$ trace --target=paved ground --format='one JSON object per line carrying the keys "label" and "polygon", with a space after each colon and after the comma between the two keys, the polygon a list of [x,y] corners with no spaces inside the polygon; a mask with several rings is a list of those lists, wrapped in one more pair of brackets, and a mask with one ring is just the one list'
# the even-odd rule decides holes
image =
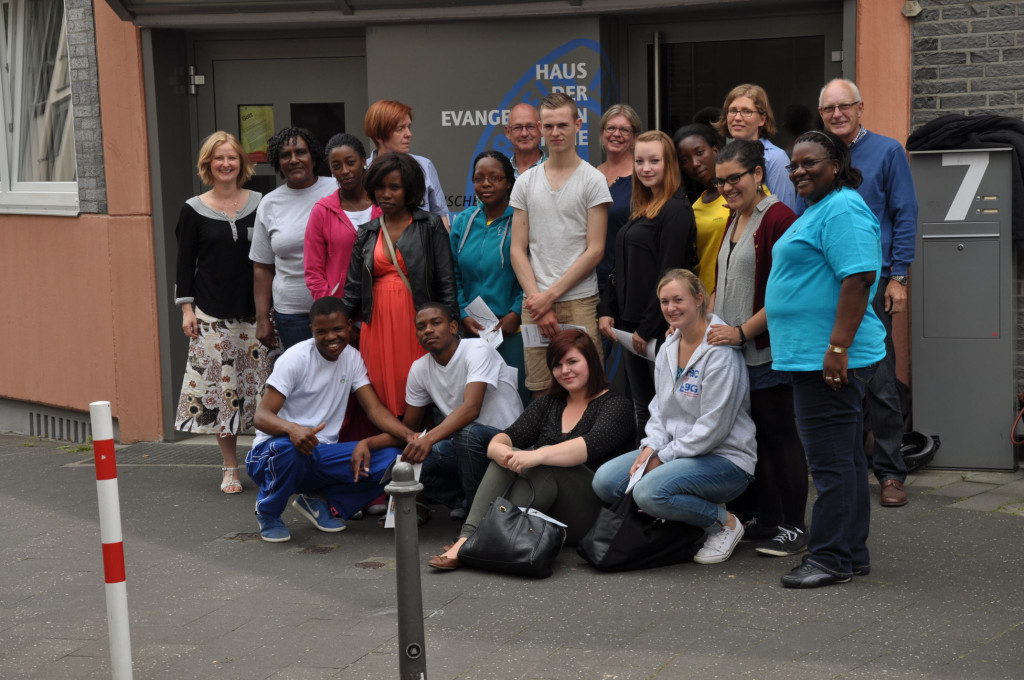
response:
{"label": "paved ground", "polygon": [[[1021,590],[1024,544],[1024,474],[927,471],[913,478],[908,507],[875,510],[872,523],[873,572],[849,584],[812,591],[784,590],[777,580],[796,560],[761,558],[745,543],[725,565],[690,564],[639,573],[603,575],[590,571],[570,549],[563,552],[554,577],[540,582],[466,571],[438,575],[422,567],[429,678],[471,679],[824,678],[1024,678],[1024,600]],[[339,534],[318,533],[290,510],[285,515],[294,540],[273,546],[254,538],[253,489],[233,498],[218,493],[217,449],[205,444],[127,446],[118,452],[135,678],[144,680],[205,678],[373,680],[398,677],[392,534],[365,520]],[[92,452],[61,449],[56,443],[0,435],[0,532],[0,679],[110,678]],[[439,516],[420,532],[424,560],[455,534],[455,524]]]}

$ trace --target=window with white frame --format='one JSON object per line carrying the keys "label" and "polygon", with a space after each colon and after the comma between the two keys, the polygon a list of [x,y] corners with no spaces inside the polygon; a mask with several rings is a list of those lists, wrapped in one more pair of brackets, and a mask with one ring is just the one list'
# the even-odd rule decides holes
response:
{"label": "window with white frame", "polygon": [[75,214],[78,210],[78,192],[65,10],[63,0],[0,0],[0,60],[0,94],[3,100],[0,115],[0,213]]}

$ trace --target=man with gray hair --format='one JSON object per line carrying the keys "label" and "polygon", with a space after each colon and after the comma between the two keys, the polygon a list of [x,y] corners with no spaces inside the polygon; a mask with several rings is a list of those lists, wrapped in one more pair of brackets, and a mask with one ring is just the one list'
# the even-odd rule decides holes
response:
{"label": "man with gray hair", "polygon": [[504,128],[505,134],[513,148],[513,153],[510,159],[514,170],[514,178],[517,179],[527,170],[542,163],[546,158],[540,147],[541,142],[540,123],[538,110],[533,106],[527,103],[519,103],[509,111],[509,118]]}
{"label": "man with gray hair", "polygon": [[819,97],[819,112],[827,130],[842,139],[850,148],[852,165],[863,174],[863,182],[857,190],[880,222],[882,258],[881,278],[872,304],[877,315],[886,327],[886,356],[880,363],[867,389],[867,420],[875,440],[872,466],[881,486],[881,505],[887,507],[901,506],[909,502],[904,487],[907,470],[901,454],[903,423],[895,371],[895,359],[892,338],[892,315],[906,312],[909,267],[914,257],[918,209],[913,181],[905,150],[897,140],[868,131],[860,122],[864,107],[859,90],[852,81],[835,78],[824,86]]}

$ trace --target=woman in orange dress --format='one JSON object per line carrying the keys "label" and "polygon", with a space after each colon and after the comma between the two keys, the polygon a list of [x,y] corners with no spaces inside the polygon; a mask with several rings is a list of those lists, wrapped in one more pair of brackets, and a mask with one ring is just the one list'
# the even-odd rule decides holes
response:
{"label": "woman in orange dress", "polygon": [[459,313],[456,288],[448,233],[439,216],[419,209],[425,190],[424,175],[418,163],[408,153],[388,152],[376,157],[364,177],[364,183],[372,202],[382,210],[382,215],[361,227],[353,251],[345,284],[343,302],[351,318],[361,318],[363,322],[360,340],[360,349],[372,385],[383,403],[397,416],[404,414],[406,378],[413,361],[426,353],[417,340],[414,322],[416,307],[430,301],[446,305],[455,316]]}

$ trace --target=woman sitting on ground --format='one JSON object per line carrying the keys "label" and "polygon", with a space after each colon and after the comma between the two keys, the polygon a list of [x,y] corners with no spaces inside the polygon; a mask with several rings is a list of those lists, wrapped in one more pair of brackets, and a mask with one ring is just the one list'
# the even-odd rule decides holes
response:
{"label": "woman sitting on ground", "polygon": [[533,507],[568,525],[566,544],[576,544],[594,523],[602,505],[591,487],[594,471],[602,462],[631,448],[634,438],[634,413],[630,400],[610,391],[596,348],[586,332],[570,329],[556,335],[547,347],[546,361],[554,379],[548,394],[535,399],[509,428],[492,439],[487,451],[491,462],[480,485],[458,540],[443,553],[427,562],[434,569],[451,570],[459,568],[458,550],[473,533],[492,501],[504,492],[518,475],[529,480],[533,486],[516,481],[507,498],[514,504],[525,505],[534,497]]}
{"label": "woman sitting on ground", "polygon": [[748,377],[742,354],[734,347],[709,344],[707,334],[711,324],[722,324],[721,319],[707,313],[707,294],[699,278],[687,270],[675,269],[663,276],[657,288],[661,309],[673,332],[655,358],[656,395],[650,406],[651,416],[639,451],[629,452],[603,465],[594,476],[593,487],[598,496],[609,504],[623,495],[632,475],[642,466],[646,470],[631,491],[639,509],[652,516],[698,526],[709,533],[705,543],[693,560],[705,564],[727,561],[743,534],[743,525],[720,505],[740,495],[752,479],[756,461],[755,429],[749,413]]}

